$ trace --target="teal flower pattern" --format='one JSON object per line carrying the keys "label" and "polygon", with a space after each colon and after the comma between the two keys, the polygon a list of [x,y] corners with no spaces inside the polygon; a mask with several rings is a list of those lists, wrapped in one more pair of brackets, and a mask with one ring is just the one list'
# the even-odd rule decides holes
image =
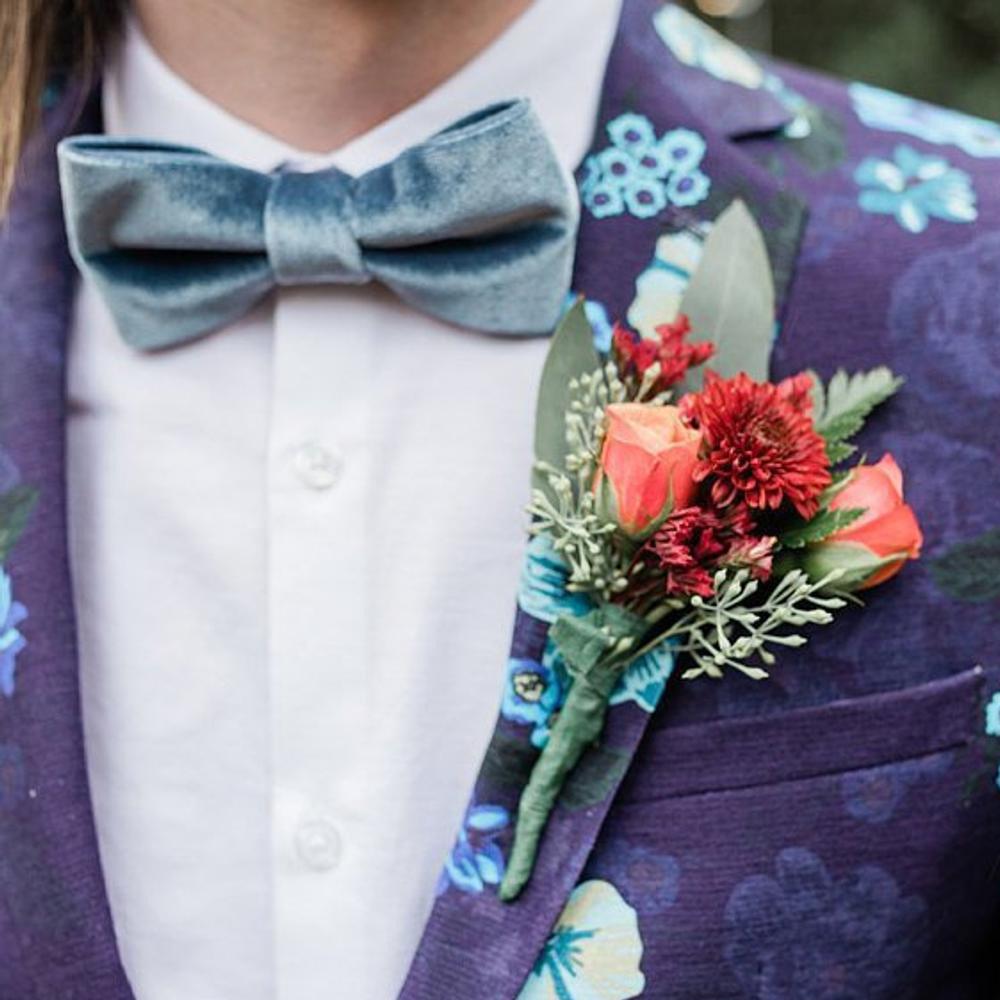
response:
{"label": "teal flower pattern", "polygon": [[602,219],[627,213],[638,218],[653,218],[669,204],[688,208],[705,200],[710,189],[710,180],[699,168],[707,148],[700,133],[684,128],[673,129],[658,138],[650,120],[640,114],[626,113],[607,124],[607,133],[612,145],[586,159],[578,178],[582,202],[595,218]]}
{"label": "teal flower pattern", "polygon": [[925,156],[908,146],[902,144],[896,148],[892,160],[869,157],[860,163],[855,172],[855,180],[862,189],[859,195],[859,204],[864,211],[875,214],[892,215],[905,230],[915,234],[923,232],[932,218],[957,223],[971,223],[977,219],[976,197],[969,174],[951,166],[946,159],[936,156]]}
{"label": "teal flower pattern", "polygon": [[497,838],[510,825],[510,815],[504,807],[497,805],[473,805],[468,810],[456,841],[438,881],[437,895],[442,895],[451,885],[468,894],[480,894],[489,886],[498,886],[505,872],[505,861]]}
{"label": "teal flower pattern", "polygon": [[765,82],[765,74],[759,63],[739,46],[678,5],[669,4],[663,6],[654,17],[654,26],[660,38],[678,61],[684,65],[702,70],[719,80],[751,90],[761,89]]}
{"label": "teal flower pattern", "polygon": [[[996,738],[1000,738],[1000,691],[996,691],[985,705],[985,722],[984,729],[987,736]],[[998,764],[994,779],[996,786],[1000,791],[1000,764]]]}
{"label": "teal flower pattern", "polygon": [[531,743],[540,750],[547,744],[550,734],[550,720],[563,704],[568,684],[565,672],[551,644],[547,644],[542,662],[520,658],[511,658],[508,662],[508,668],[501,709],[502,716],[510,721],[532,726]]}
{"label": "teal flower pattern", "polygon": [[670,643],[664,643],[629,665],[608,701],[613,706],[632,701],[649,714],[654,711],[662,696],[675,664],[674,652]]}
{"label": "teal flower pattern", "polygon": [[1000,691],[994,693],[985,707],[985,731],[988,736],[1000,737]]}
{"label": "teal flower pattern", "polygon": [[790,87],[778,75],[768,71],[745,50],[678,5],[668,3],[654,16],[654,26],[660,38],[677,60],[684,65],[705,72],[720,81],[749,90],[767,90],[784,106],[791,119],[782,131],[787,139],[805,139],[813,133],[814,106]]}
{"label": "teal flower pattern", "polygon": [[698,233],[687,229],[661,236],[657,242],[653,259],[635,281],[636,294],[627,312],[628,323],[642,336],[653,338],[659,325],[673,321],[678,315],[683,295],[701,258],[704,237],[712,226],[706,222]]}
{"label": "teal flower pattern", "polygon": [[563,912],[519,995],[517,1000],[628,1000],[641,995],[645,987],[645,978],[640,969],[643,947],[636,913],[611,883],[600,880],[590,880],[580,884],[572,893]]}
{"label": "teal flower pattern", "polygon": [[28,617],[25,606],[14,599],[12,578],[0,566],[0,694],[9,699],[14,696],[16,662],[17,656],[26,647],[26,641],[19,629],[20,624]]}
{"label": "teal flower pattern", "polygon": [[980,158],[1000,158],[1000,124],[936,106],[880,88],[860,83],[853,83],[848,89],[857,117],[867,128],[903,133],[936,145],[953,145],[969,156]]}

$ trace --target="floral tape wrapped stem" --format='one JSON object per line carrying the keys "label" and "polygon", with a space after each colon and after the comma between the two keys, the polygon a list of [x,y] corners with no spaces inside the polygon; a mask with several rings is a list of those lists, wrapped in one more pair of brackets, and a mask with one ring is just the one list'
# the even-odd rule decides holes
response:
{"label": "floral tape wrapped stem", "polygon": [[600,738],[612,692],[624,669],[637,650],[637,640],[648,628],[649,622],[617,606],[603,606],[581,618],[561,617],[553,624],[552,633],[573,678],[573,683],[562,709],[552,728],[550,738],[535,764],[519,803],[514,844],[499,894],[504,902],[515,900],[530,878],[541,838],[562,788],[586,749]]}

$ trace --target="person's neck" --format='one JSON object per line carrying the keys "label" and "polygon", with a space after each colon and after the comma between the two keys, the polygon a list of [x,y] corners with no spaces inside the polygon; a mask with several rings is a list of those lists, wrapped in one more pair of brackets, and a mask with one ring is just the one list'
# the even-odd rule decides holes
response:
{"label": "person's neck", "polygon": [[142,30],[161,58],[193,87],[231,113],[296,148],[314,152],[333,150],[407,107],[455,73],[508,27],[534,0],[141,0],[132,0]]}

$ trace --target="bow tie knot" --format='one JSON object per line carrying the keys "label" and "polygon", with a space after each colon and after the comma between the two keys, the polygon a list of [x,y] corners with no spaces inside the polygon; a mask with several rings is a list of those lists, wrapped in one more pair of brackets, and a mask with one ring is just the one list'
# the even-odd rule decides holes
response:
{"label": "bow tie knot", "polygon": [[264,240],[276,283],[283,286],[310,284],[363,284],[371,279],[354,228],[353,177],[333,168],[315,173],[278,172],[274,174],[264,211]]}
{"label": "bow tie knot", "polygon": [[406,151],[393,161],[355,178],[333,167],[308,174],[282,170],[266,174],[222,161],[199,149],[100,136],[75,136],[59,144],[59,164],[70,249],[79,267],[96,282],[125,340],[141,350],[181,344],[234,321],[279,286],[381,282],[414,307],[451,323],[487,332],[526,335],[548,334],[557,321],[570,281],[579,204],[534,113],[524,100],[484,109]]}

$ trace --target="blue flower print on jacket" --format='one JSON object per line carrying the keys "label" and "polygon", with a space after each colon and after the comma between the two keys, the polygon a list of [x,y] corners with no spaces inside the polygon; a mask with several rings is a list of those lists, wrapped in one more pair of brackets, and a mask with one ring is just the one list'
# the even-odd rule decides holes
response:
{"label": "blue flower print on jacket", "polygon": [[796,847],[778,853],[775,876],[755,874],[738,883],[726,905],[725,959],[746,995],[759,1000],[888,1000],[909,995],[909,988],[916,984],[920,969],[912,963],[912,955],[921,953],[927,932],[926,905],[917,895],[904,896],[892,876],[879,866],[865,865],[837,880],[830,874],[821,859],[807,849]]}
{"label": "blue flower print on jacket", "polygon": [[587,613],[593,606],[585,595],[566,592],[568,568],[554,547],[551,537],[546,534],[538,534],[531,538],[528,545],[520,579],[517,603],[524,612],[542,621],[551,623],[562,614],[581,616]]}
{"label": "blue flower print on jacket", "polygon": [[687,66],[703,70],[719,80],[752,90],[758,89],[765,84],[765,73],[759,63],[743,49],[676,4],[666,4],[654,16],[654,26],[660,38],[679,62]]}
{"label": "blue flower print on jacket", "polygon": [[16,657],[26,647],[26,642],[18,627],[27,617],[27,609],[13,598],[13,584],[10,576],[0,566],[0,694],[11,699],[15,690]]}
{"label": "blue flower print on jacket", "polygon": [[767,71],[745,50],[678,5],[669,3],[660,9],[654,18],[654,26],[660,38],[677,60],[685,66],[704,71],[716,79],[749,90],[767,89],[784,107],[792,118],[782,131],[785,137],[791,139],[803,139],[812,134],[814,108],[806,99],[791,88],[777,75]]}
{"label": "blue flower print on jacket", "polygon": [[991,697],[985,707],[985,731],[986,735],[994,737],[1000,737],[1000,691],[996,691]]}
{"label": "blue flower print on jacket", "polygon": [[510,825],[510,815],[506,809],[498,805],[474,805],[468,809],[456,842],[447,860],[438,882],[437,894],[442,895],[451,885],[466,893],[477,894],[482,893],[486,887],[499,885],[505,872],[505,862],[498,840],[498,835]]}
{"label": "blue flower print on jacket", "polygon": [[[1000,691],[996,691],[985,705],[985,719],[984,732],[989,737],[1000,738]],[[1000,791],[1000,764],[998,764],[994,779],[996,786]]]}
{"label": "blue flower print on jacket", "polygon": [[932,218],[958,223],[970,223],[977,219],[976,196],[968,174],[951,166],[945,158],[923,155],[908,146],[900,145],[896,149],[892,160],[869,157],[860,163],[855,172],[855,180],[862,190],[858,197],[861,208],[870,213],[892,215],[905,230],[915,234],[924,231]]}
{"label": "blue flower print on jacket", "polygon": [[855,82],[848,88],[855,112],[864,125],[873,129],[903,133],[933,144],[956,146],[969,156],[980,158],[1000,158],[1000,125],[990,121],[943,108],[880,88]]}
{"label": "blue flower print on jacket", "polygon": [[947,771],[953,760],[953,754],[946,751],[918,759],[896,762],[844,773],[840,780],[841,792],[845,809],[854,819],[876,825],[887,822],[893,815],[909,789],[923,778],[933,777]]}
{"label": "blue flower print on jacket", "polygon": [[603,880],[588,880],[575,888],[516,1000],[628,1000],[641,995],[645,987],[645,978],[640,968],[643,950],[636,912],[625,901],[613,885]]}
{"label": "blue flower print on jacket", "polygon": [[564,671],[551,645],[547,644],[542,664],[534,660],[513,658],[509,660],[501,711],[503,717],[513,722],[532,726],[531,743],[540,750],[547,744],[550,733],[550,721],[564,702],[567,684]]}
{"label": "blue flower print on jacket", "polygon": [[615,885],[640,916],[657,914],[673,906],[677,901],[680,889],[681,867],[677,857],[613,837],[601,844],[587,866],[587,873],[597,877],[603,877]]}
{"label": "blue flower print on jacket", "polygon": [[672,646],[668,643],[663,643],[646,654],[627,667],[609,700],[609,704],[613,706],[632,701],[648,713],[652,713],[658,704],[674,667],[675,658]]}
{"label": "blue flower print on jacket", "polygon": [[602,219],[628,213],[638,218],[652,218],[670,204],[683,207],[695,206],[707,197],[711,182],[699,167],[707,149],[701,134],[688,129],[676,128],[658,138],[651,122],[641,114],[625,113],[606,125],[612,145],[600,152],[587,157],[581,171],[579,184],[582,202],[595,218]]}
{"label": "blue flower print on jacket", "polygon": [[712,226],[706,223],[697,233],[687,229],[661,236],[657,241],[653,259],[636,280],[636,294],[627,313],[628,323],[642,336],[652,338],[658,326],[671,322],[677,317],[683,295],[701,258],[704,236]]}

